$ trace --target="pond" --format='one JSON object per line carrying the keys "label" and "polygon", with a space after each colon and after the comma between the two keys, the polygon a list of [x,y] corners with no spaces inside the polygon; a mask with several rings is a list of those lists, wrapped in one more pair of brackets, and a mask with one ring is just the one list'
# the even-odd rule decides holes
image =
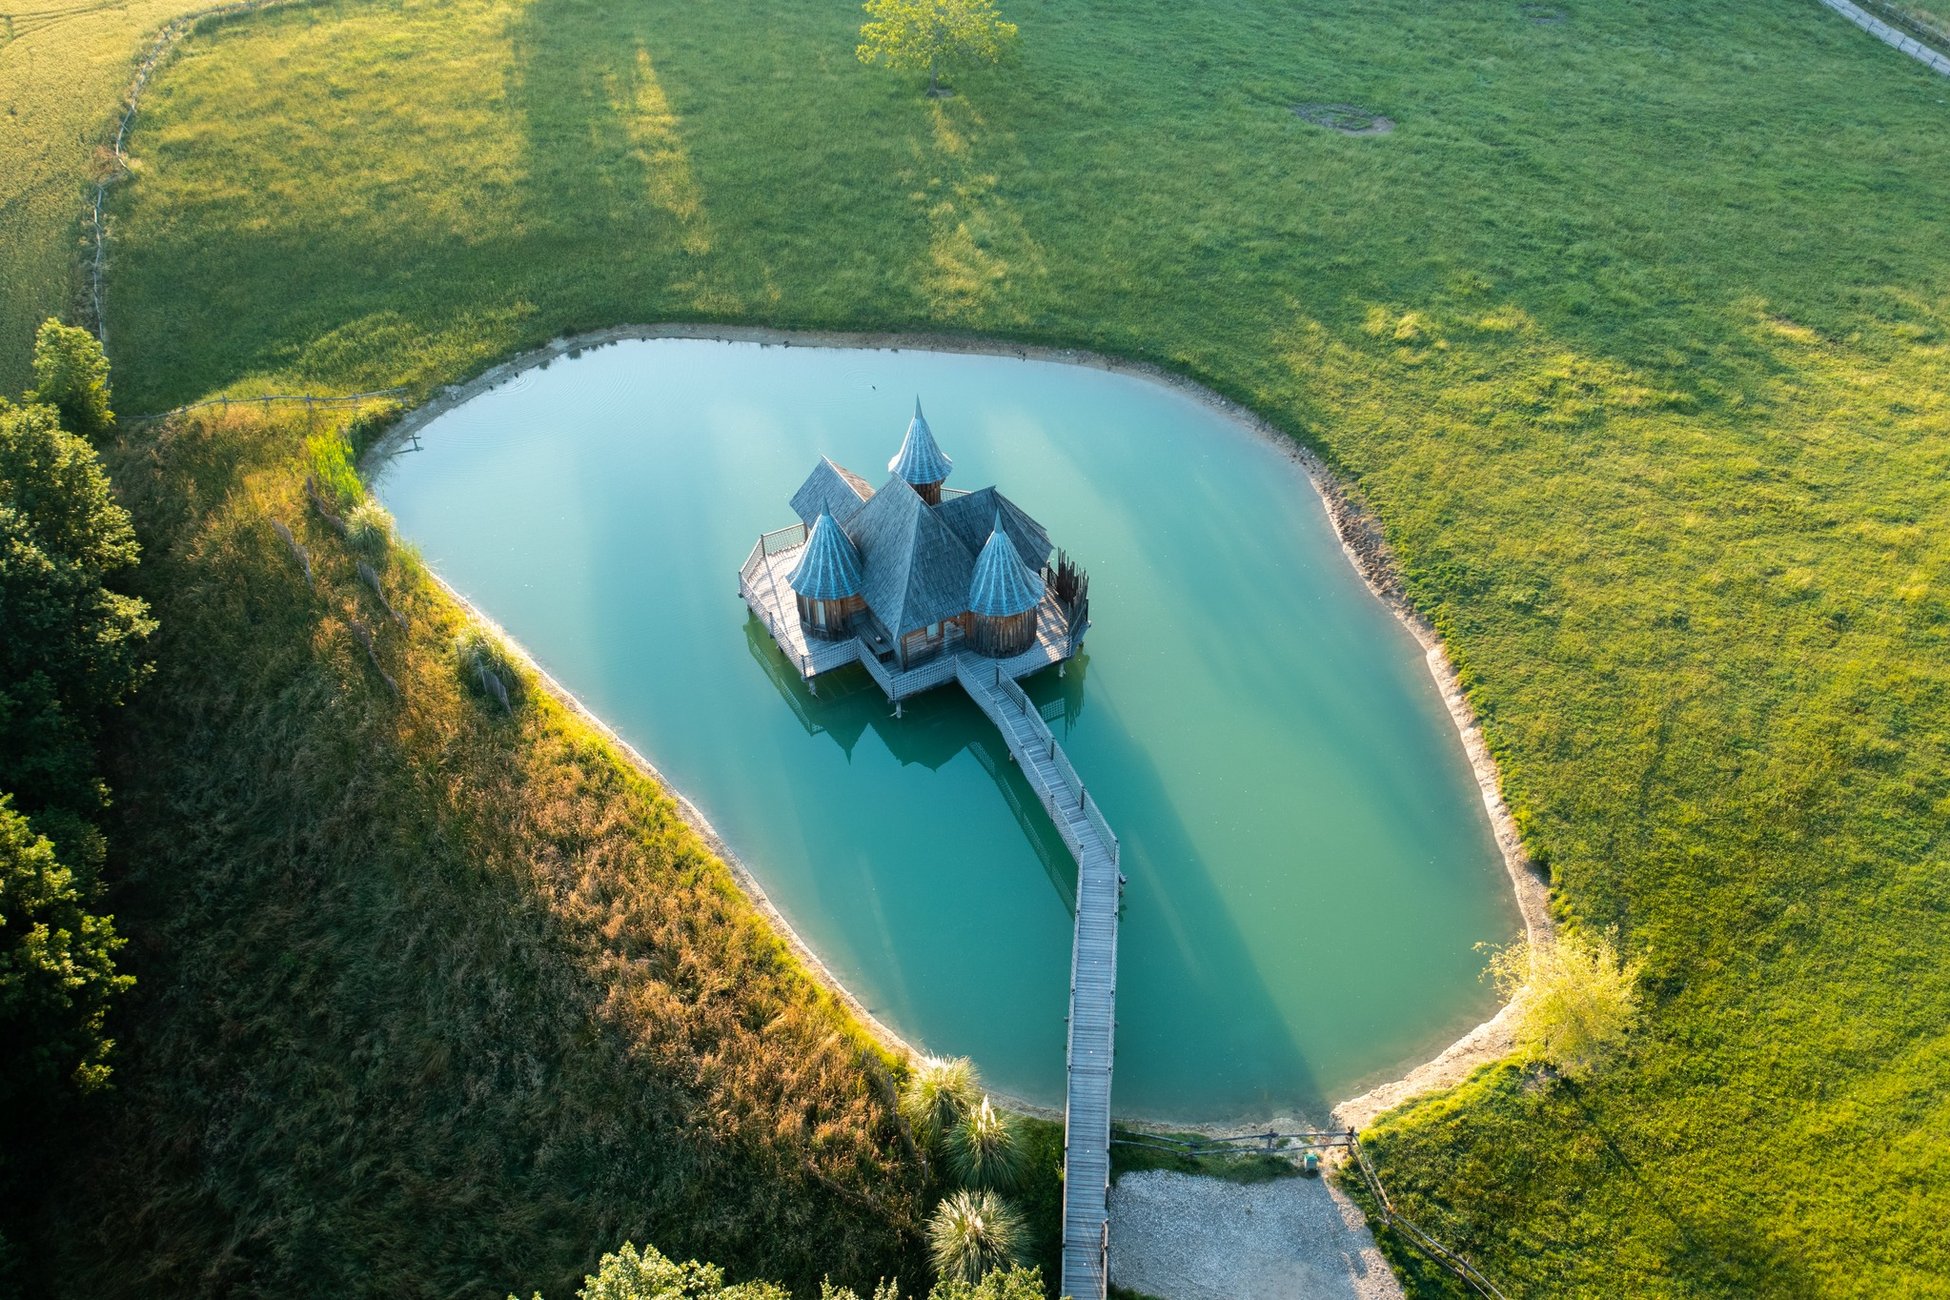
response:
{"label": "pond", "polygon": [[822,453],[881,484],[918,393],[960,489],[996,484],[1089,571],[1092,627],[1079,660],[1024,682],[1120,836],[1128,884],[1121,937],[1115,1108],[1123,1115],[1217,1122],[1290,1113],[1323,1118],[1328,1105],[1429,1057],[1493,1009],[1475,944],[1510,940],[1521,927],[1472,771],[1416,642],[1353,572],[1304,473],[1278,450],[1187,394],[1129,374],[1012,357],[668,339],[623,341],[527,371],[437,417],[377,471],[375,490],[432,568],[484,610],[697,804],[824,963],[879,1017],[926,1050],[973,1056],[994,1088],[1042,1104],[1061,1105],[1074,865],[987,720],[952,686],[907,702],[900,718],[857,665],[805,688],[737,597],[737,570],[761,532],[796,522],[787,501]]}

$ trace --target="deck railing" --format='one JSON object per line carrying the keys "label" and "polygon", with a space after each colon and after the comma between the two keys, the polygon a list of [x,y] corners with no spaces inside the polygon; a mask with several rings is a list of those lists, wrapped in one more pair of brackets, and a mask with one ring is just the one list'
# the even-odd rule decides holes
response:
{"label": "deck railing", "polygon": [[762,534],[758,542],[764,555],[768,557],[793,548],[807,540],[809,531],[805,524],[800,523]]}
{"label": "deck railing", "polygon": [[[1049,807],[1053,820],[1068,842],[1073,838],[1066,829],[1068,811],[1080,810],[1109,851],[1113,864],[1120,862],[1120,845],[1098,806],[1055,738],[1049,726],[1014,679],[996,671],[993,675],[993,685],[1017,708],[1033,730],[1059,774],[1069,795],[1074,801],[1067,810]],[[1072,850],[1081,853],[1081,843],[1070,843]]]}
{"label": "deck railing", "polygon": [[915,667],[903,670],[891,669],[880,661],[877,655],[863,649],[859,659],[890,699],[896,702],[954,679],[956,675],[956,665],[960,657],[958,653],[945,651]]}

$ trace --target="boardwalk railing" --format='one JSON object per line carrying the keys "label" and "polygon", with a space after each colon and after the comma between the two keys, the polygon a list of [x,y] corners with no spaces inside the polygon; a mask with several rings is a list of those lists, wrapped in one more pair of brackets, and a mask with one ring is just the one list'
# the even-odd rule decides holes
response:
{"label": "boardwalk railing", "polygon": [[[996,669],[991,676],[984,676],[982,666],[973,666],[973,673],[1014,705],[1021,719],[1032,731],[1062,779],[1062,793],[1067,794],[1068,800],[1060,804],[1054,795],[1045,798],[1045,806],[1072,853],[1082,853],[1082,839],[1069,828],[1067,811],[1080,811],[1100,839],[1114,866],[1120,862],[1120,843],[1084,783],[1039,712],[1016,681]],[[971,693],[980,702],[978,689],[965,683]]]}
{"label": "boardwalk railing", "polygon": [[1117,912],[1122,883],[1117,840],[1043,718],[1011,676],[993,661],[958,655],[954,668],[961,685],[1001,732],[1024,775],[1079,865],[1067,1037],[1061,1294],[1084,1300],[1108,1296],[1108,1210],[1111,1077],[1115,1046]]}

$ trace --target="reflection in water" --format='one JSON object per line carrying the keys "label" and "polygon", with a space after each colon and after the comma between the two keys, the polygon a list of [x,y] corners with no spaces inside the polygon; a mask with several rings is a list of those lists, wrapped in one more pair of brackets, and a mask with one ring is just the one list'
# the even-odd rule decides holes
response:
{"label": "reflection in water", "polygon": [[[869,728],[902,765],[916,764],[937,771],[965,750],[987,771],[1070,915],[1075,909],[1076,865],[1003,740],[974,706],[952,686],[905,701],[902,717],[894,717],[885,696],[862,667],[852,666],[820,676],[816,695],[784,656],[762,623],[748,612],[745,627],[747,647],[808,735],[830,737],[851,759],[855,746]],[[1085,655],[1069,664],[1065,682],[1051,672],[1040,675],[1064,688],[1056,694],[1055,707],[1038,703],[1053,728],[1080,710]]]}

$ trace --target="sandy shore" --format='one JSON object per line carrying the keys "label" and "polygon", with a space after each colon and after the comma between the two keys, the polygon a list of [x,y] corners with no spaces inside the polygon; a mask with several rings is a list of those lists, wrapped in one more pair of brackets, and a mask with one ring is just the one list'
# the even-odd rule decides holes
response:
{"label": "sandy shore", "polygon": [[[1251,409],[1163,368],[1080,350],[1048,348],[959,335],[783,331],[764,328],[667,323],[613,327],[557,340],[513,357],[466,382],[441,389],[430,401],[405,414],[362,460],[368,470],[435,418],[531,368],[577,352],[620,341],[676,338],[755,343],[773,346],[951,352],[1056,362],[1142,377],[1195,399],[1286,455],[1304,472],[1326,512],[1346,556],[1369,588],[1415,636],[1470,761],[1530,942],[1547,943],[1553,933],[1547,884],[1528,859],[1501,791],[1499,773],[1436,629],[1408,602],[1378,521],[1320,458]],[[608,738],[625,757],[672,795],[687,822],[726,863],[736,880],[810,971],[889,1049],[906,1054],[917,1049],[874,1016],[819,959],[699,810],[649,762],[495,627],[557,698]],[[1337,1104],[1324,1122],[1358,1129],[1415,1096],[1453,1086],[1476,1068],[1505,1056],[1512,1046],[1507,1007],[1404,1076]],[[1060,1112],[1009,1098],[1009,1105],[1028,1113],[1060,1118]],[[442,587],[484,624],[496,625],[443,581]],[[1231,1132],[1270,1126],[1267,1121],[1225,1126]],[[1212,1126],[1189,1123],[1170,1127],[1195,1130]]]}

